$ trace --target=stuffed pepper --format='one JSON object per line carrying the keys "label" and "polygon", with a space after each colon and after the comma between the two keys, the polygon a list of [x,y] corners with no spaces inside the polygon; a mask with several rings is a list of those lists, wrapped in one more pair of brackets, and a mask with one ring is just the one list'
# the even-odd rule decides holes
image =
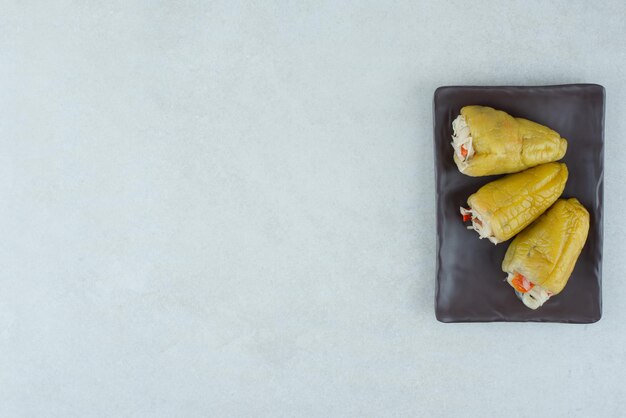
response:
{"label": "stuffed pepper", "polygon": [[576,198],[560,199],[542,216],[529,227],[520,233],[512,242],[507,251],[502,264],[502,270],[508,274],[507,281],[514,289],[516,294],[526,306],[532,309],[536,309],[541,306],[551,297],[561,292],[568,281],[587,238],[589,227],[589,214]]}
{"label": "stuffed pepper", "polygon": [[452,123],[453,130],[452,143],[454,150],[454,160],[460,172],[469,176],[483,176],[518,172],[542,164],[559,160],[565,155],[567,148],[567,141],[552,129],[537,123],[521,118],[515,118],[505,112],[488,107],[472,105],[463,107],[459,115]]}
{"label": "stuffed pepper", "polygon": [[459,208],[464,221],[472,221],[472,225],[467,228],[476,230],[481,238],[487,238],[495,244],[508,240],[521,231],[541,215],[559,198],[563,191],[568,177],[568,169],[564,163],[548,163],[517,173],[508,175],[485,185],[469,197],[467,201],[469,208]]}

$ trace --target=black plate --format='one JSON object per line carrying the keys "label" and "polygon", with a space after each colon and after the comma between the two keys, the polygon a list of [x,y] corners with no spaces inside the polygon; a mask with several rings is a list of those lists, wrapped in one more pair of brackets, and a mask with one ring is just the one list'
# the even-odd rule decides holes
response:
{"label": "black plate", "polygon": [[[437,234],[437,258],[436,317],[440,322],[533,321],[544,322],[591,323],[601,319],[601,269],[603,226],[604,99],[605,91],[602,86],[591,84],[527,87],[440,87],[434,93],[434,132]],[[466,204],[467,197],[483,185],[499,176],[473,178],[460,173],[453,160],[453,150],[450,144],[452,132],[451,123],[464,105],[483,105],[503,110],[516,117],[522,117],[545,125],[555,130],[568,140],[568,149],[564,160],[569,170],[569,177],[562,197],[576,197],[589,211],[591,219],[588,238],[565,290],[534,311],[524,306],[515,296],[512,288],[504,281],[505,275],[501,269],[501,262],[511,240],[495,246],[486,239],[479,240],[476,231],[466,229],[459,213],[459,207]]]}

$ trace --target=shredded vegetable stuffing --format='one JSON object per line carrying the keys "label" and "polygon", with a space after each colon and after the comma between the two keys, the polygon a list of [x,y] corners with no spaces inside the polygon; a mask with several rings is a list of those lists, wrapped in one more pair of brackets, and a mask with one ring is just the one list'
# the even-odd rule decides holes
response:
{"label": "shredded vegetable stuffing", "polygon": [[544,304],[552,295],[552,293],[538,285],[519,273],[509,273],[506,280],[515,290],[515,292],[519,299],[528,307],[533,310],[538,308]]}
{"label": "shredded vegetable stuffing", "polygon": [[459,115],[452,123],[453,130],[452,141],[452,145],[456,155],[461,162],[466,163],[474,154],[473,139],[470,133],[470,129],[462,115]]}
{"label": "shredded vegetable stuffing", "polygon": [[478,232],[480,239],[486,238],[496,245],[499,241],[494,237],[490,227],[488,223],[483,221],[480,215],[471,209],[466,209],[460,206],[460,212],[462,216],[464,222],[471,220],[473,225],[466,227],[469,229],[473,229]]}

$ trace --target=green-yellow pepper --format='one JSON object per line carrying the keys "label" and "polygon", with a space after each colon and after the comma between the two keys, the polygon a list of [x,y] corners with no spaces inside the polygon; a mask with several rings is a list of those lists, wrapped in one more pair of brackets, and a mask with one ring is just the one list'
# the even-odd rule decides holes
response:
{"label": "green-yellow pepper", "polygon": [[487,184],[469,197],[467,201],[470,209],[460,208],[465,220],[469,214],[472,220],[472,228],[478,232],[481,238],[487,238],[496,244],[511,238],[521,231],[547,210],[561,196],[568,177],[568,170],[566,164],[553,162],[535,167],[519,173],[511,174]]}
{"label": "green-yellow pepper", "polygon": [[[589,213],[576,198],[559,199],[550,209],[516,237],[509,246],[502,264],[502,270],[509,274],[508,282],[516,288],[518,295],[528,307],[535,309],[543,304],[548,298],[561,292],[567,283],[587,238],[589,227]],[[526,286],[515,285],[521,280]]]}
{"label": "green-yellow pepper", "polygon": [[463,107],[459,116],[453,121],[453,133],[454,160],[461,172],[469,176],[483,176],[518,172],[542,164],[559,160],[565,155],[567,148],[567,141],[552,129],[537,123],[521,118],[515,118],[505,112],[488,107],[472,105]]}

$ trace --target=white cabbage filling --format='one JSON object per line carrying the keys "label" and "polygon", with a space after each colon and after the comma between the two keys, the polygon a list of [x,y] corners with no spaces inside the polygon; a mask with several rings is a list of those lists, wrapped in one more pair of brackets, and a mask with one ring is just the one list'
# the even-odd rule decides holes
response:
{"label": "white cabbage filling", "polygon": [[529,308],[534,310],[542,306],[552,295],[547,290],[536,284],[529,291],[525,293],[520,292],[511,284],[514,274],[508,272],[507,282],[513,287],[516,294],[519,299]]}
{"label": "white cabbage filling", "polygon": [[[467,161],[474,155],[473,140],[470,133],[470,129],[463,116],[459,115],[454,120],[452,124],[453,129],[452,144],[456,155],[461,162],[461,171],[466,168],[468,164]],[[463,154],[462,148],[464,148],[466,152],[465,157]]]}
{"label": "white cabbage filling", "polygon": [[484,221],[480,215],[476,212],[471,209],[466,209],[461,206],[460,212],[463,216],[467,215],[471,216],[472,225],[467,227],[468,229],[472,229],[476,231],[479,235],[480,239],[486,238],[495,244],[500,243],[493,235],[493,233],[489,223]]}

